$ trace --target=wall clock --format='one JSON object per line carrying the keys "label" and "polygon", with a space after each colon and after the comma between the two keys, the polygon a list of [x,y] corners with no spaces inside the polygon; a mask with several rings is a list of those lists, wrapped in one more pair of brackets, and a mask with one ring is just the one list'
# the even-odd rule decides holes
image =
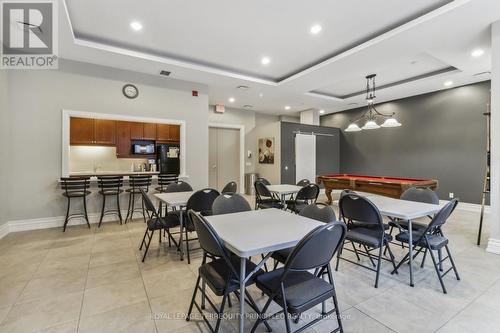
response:
{"label": "wall clock", "polygon": [[125,97],[130,98],[128,99],[133,99],[137,97],[139,93],[138,89],[135,85],[129,84],[127,84],[123,86],[122,91]]}

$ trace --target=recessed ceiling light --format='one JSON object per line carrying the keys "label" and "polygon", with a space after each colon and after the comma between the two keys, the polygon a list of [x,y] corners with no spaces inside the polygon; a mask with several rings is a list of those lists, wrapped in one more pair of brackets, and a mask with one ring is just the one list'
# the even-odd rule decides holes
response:
{"label": "recessed ceiling light", "polygon": [[443,85],[446,87],[452,86],[453,85],[453,81],[449,80],[450,81],[445,81]]}
{"label": "recessed ceiling light", "polygon": [[319,111],[320,114],[324,114],[325,112],[326,111],[322,109],[320,110]]}
{"label": "recessed ceiling light", "polygon": [[480,57],[484,54],[484,50],[482,49],[474,49],[476,50],[472,51],[471,56],[474,57]]}
{"label": "recessed ceiling light", "polygon": [[261,59],[261,63],[264,65],[266,65],[270,64],[271,61],[269,57],[264,57]]}
{"label": "recessed ceiling light", "polygon": [[310,29],[310,33],[315,35],[321,32],[322,31],[322,27],[318,24],[313,25]]}
{"label": "recessed ceiling light", "polygon": [[227,100],[231,103],[234,103],[235,102],[235,98],[233,97],[231,97]]}
{"label": "recessed ceiling light", "polygon": [[130,26],[133,30],[138,31],[142,30],[143,27],[141,23],[137,21],[134,21],[130,23]]}
{"label": "recessed ceiling light", "polygon": [[289,110],[292,108],[289,106],[285,106],[284,108],[285,110]]}
{"label": "recessed ceiling light", "polygon": [[263,93],[259,93],[259,97],[261,98],[265,95]]}

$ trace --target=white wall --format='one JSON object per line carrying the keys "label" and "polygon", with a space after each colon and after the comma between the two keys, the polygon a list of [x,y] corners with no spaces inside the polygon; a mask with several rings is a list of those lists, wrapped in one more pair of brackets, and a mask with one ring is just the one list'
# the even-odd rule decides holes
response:
{"label": "white wall", "polygon": [[275,141],[274,145],[275,151],[275,155],[274,164],[259,164],[257,161],[256,170],[260,176],[266,178],[273,184],[279,184],[281,181],[281,145],[280,130],[281,128],[279,118],[280,117],[260,114],[256,114],[256,123],[255,134],[256,142],[259,138],[274,137]]}
{"label": "white wall", "polygon": [[492,25],[492,50],[491,48],[492,58],[491,85],[491,175],[491,193],[490,197],[491,213],[490,217],[491,233],[487,249],[490,252],[496,253],[500,254],[500,132],[500,44],[500,20]]}
{"label": "white wall", "polygon": [[[208,133],[208,98],[205,86],[161,77],[157,77],[92,65],[66,61],[61,61],[59,71],[46,70],[32,71],[10,71],[9,76],[9,117],[8,126],[10,130],[9,140],[11,148],[8,161],[9,182],[9,220],[16,220],[60,216],[64,213],[64,201],[60,191],[57,187],[57,181],[61,174],[61,110],[66,109],[111,114],[129,115],[186,120],[186,171],[194,188],[204,188],[208,183],[207,165],[208,161],[207,143]],[[139,89],[139,97],[131,101],[122,95],[122,88],[125,83],[134,83]],[[96,212],[100,208],[96,205],[91,205],[88,212]],[[192,89],[199,90],[199,96],[194,98],[191,94]]]}
{"label": "white wall", "polygon": [[0,152],[1,156],[0,161],[0,225],[4,223],[8,220],[8,210],[9,208],[7,200],[8,196],[8,190],[7,181],[9,177],[8,174],[8,169],[6,161],[8,161],[9,153],[8,134],[9,136],[8,115],[8,71],[4,70],[0,70]]}

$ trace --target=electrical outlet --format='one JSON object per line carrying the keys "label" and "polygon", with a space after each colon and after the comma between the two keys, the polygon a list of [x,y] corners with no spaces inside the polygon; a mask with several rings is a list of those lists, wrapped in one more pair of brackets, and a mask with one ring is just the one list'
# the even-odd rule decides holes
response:
{"label": "electrical outlet", "polygon": [[449,193],[449,198],[452,199],[454,198],[454,193],[452,192]]}

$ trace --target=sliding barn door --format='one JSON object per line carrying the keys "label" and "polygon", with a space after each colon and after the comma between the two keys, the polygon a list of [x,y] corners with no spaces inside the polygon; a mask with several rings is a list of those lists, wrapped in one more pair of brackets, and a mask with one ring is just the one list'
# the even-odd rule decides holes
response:
{"label": "sliding barn door", "polygon": [[316,172],[316,135],[296,134],[295,139],[295,161],[296,179],[296,183],[302,179],[307,179],[311,181],[311,182],[315,182]]}

